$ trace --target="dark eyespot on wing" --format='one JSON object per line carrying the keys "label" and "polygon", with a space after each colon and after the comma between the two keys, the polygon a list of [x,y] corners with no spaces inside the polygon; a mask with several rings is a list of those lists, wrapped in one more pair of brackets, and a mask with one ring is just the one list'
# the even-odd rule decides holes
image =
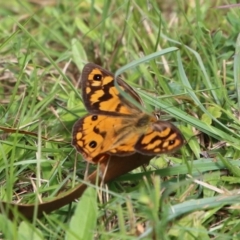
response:
{"label": "dark eyespot on wing", "polygon": [[92,148],[96,148],[97,146],[97,145],[96,141],[92,141],[89,143],[89,147]]}
{"label": "dark eyespot on wing", "polygon": [[102,75],[100,74],[94,74],[93,79],[93,80],[97,81],[101,81],[102,79]]}

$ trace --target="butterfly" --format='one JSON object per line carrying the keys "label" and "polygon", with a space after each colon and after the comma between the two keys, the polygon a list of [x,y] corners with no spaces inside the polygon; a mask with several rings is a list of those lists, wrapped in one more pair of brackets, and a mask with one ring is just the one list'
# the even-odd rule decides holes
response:
{"label": "butterfly", "polygon": [[[134,102],[144,105],[139,95],[125,82],[120,78],[114,79],[114,75],[110,72],[99,66],[93,63],[87,63],[82,70],[81,80],[82,98],[88,114],[81,118],[74,124],[72,134],[72,144],[82,155],[84,159],[93,163],[97,163],[112,155],[125,156],[138,152],[144,155],[156,155],[164,153],[170,153],[180,148],[184,143],[184,137],[178,128],[168,121],[159,121],[156,116],[143,112]],[[126,93],[128,97],[124,97],[122,93]],[[117,81],[118,86],[117,88],[114,82]]]}

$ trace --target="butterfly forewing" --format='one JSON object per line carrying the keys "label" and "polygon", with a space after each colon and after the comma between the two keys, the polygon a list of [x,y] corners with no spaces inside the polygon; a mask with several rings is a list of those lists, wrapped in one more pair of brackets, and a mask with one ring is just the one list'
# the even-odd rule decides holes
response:
{"label": "butterfly forewing", "polygon": [[92,159],[103,153],[119,155],[127,155],[131,154],[135,152],[134,146],[141,135],[136,133],[132,127],[134,123],[132,119],[121,118],[112,116],[90,114],[82,118],[76,122],[73,128],[73,132],[72,145],[83,155],[86,160],[92,161]]}
{"label": "butterfly forewing", "polygon": [[[89,112],[94,113],[99,113],[109,115],[130,115],[134,113],[138,113],[139,109],[133,103],[122,96],[117,88],[114,83],[114,75],[108,71],[93,63],[89,63],[84,66],[82,73],[81,82],[83,100],[86,107]],[[141,99],[132,88],[119,78],[117,78],[117,82],[121,89],[123,91],[128,94],[131,98],[141,104],[143,103]]]}

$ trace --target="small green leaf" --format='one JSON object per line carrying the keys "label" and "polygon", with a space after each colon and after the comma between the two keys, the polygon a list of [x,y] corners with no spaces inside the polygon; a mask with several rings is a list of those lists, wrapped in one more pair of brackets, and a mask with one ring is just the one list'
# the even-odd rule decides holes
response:
{"label": "small green leaf", "polygon": [[32,225],[28,224],[25,222],[21,222],[20,226],[19,224],[18,233],[18,239],[21,240],[32,239],[36,240],[40,240],[44,239],[41,232],[40,232],[38,228],[34,228]]}
{"label": "small green leaf", "polygon": [[65,240],[90,240],[94,239],[94,230],[96,226],[97,220],[97,212],[96,189],[92,188],[89,187],[85,192],[81,199],[80,200],[75,211],[75,213],[70,222],[70,227],[69,231],[67,231]]}

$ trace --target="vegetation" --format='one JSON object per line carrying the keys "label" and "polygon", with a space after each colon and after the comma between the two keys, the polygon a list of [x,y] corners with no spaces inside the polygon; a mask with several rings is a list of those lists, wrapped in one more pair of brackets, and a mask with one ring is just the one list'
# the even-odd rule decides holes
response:
{"label": "vegetation", "polygon": [[[185,239],[240,239],[239,201],[240,197],[240,41],[239,7],[233,0],[196,1],[162,1],[158,0],[138,1],[64,0],[60,1],[48,0],[40,1],[34,0],[16,1],[10,0],[1,4],[0,13],[1,94],[0,123],[1,134],[0,143],[0,201],[27,203],[52,199],[60,192],[67,191],[83,181],[87,164],[71,145],[71,133],[74,122],[86,113],[80,94],[79,81],[82,68],[88,62],[94,62],[113,72],[134,61],[134,65],[122,74],[123,79],[135,88],[146,104],[147,110],[160,112],[160,119],[171,121],[179,127],[186,139],[186,143],[177,153],[155,157],[148,166],[141,167],[116,179],[106,186],[90,186],[79,201],[39,218],[35,216],[31,222],[23,218],[16,212],[12,220],[8,220],[6,214],[0,215],[0,231],[2,239]],[[86,172],[90,172],[97,167],[91,164]]]}

